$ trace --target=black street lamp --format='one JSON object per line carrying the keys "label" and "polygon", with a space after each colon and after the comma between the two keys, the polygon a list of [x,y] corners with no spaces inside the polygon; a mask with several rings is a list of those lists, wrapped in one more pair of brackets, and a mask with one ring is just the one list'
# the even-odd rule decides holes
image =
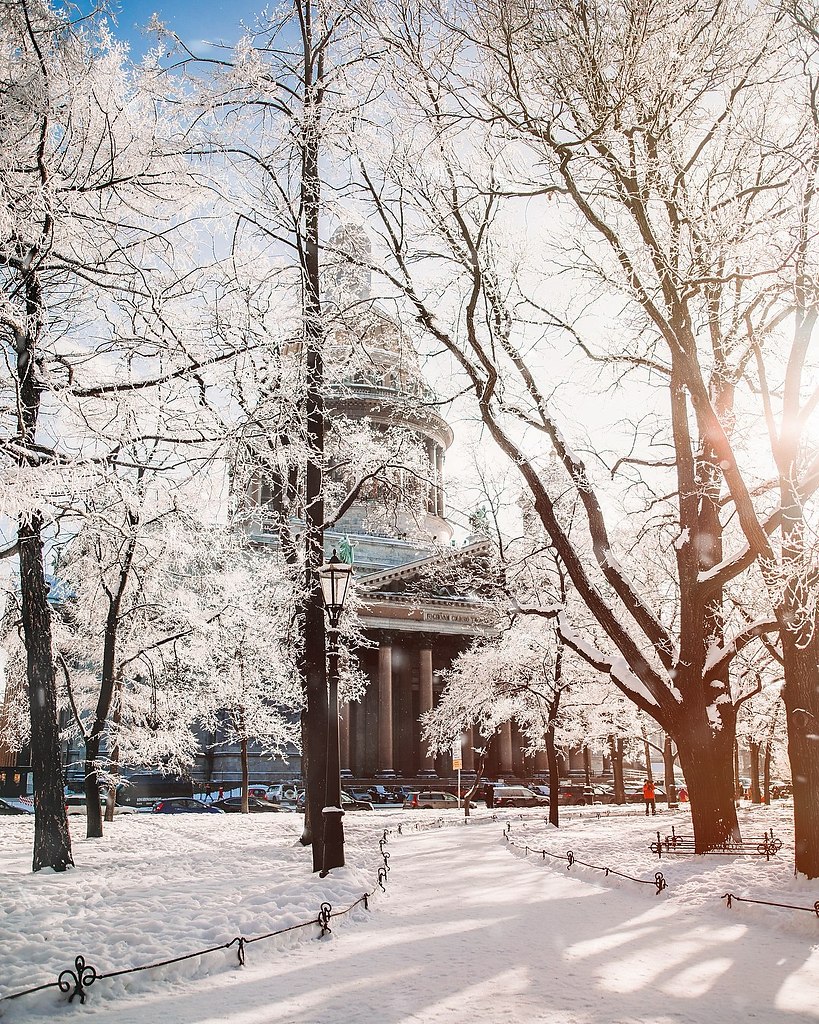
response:
{"label": "black street lamp", "polygon": [[341,801],[338,692],[339,668],[338,627],[352,572],[352,566],[339,558],[334,548],[332,556],[320,569],[320,580],[323,598],[329,621],[327,634],[328,678],[328,702],[326,760],[326,805],[323,809],[323,836],[321,877],[325,877],[331,868],[344,867],[344,836]]}

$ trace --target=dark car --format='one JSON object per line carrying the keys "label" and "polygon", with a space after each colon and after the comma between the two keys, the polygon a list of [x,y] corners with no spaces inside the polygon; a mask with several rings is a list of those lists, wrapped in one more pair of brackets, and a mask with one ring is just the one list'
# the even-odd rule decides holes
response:
{"label": "dark car", "polygon": [[384,804],[393,803],[397,801],[392,791],[388,790],[384,785],[375,785],[369,788],[369,798],[373,803]]}
{"label": "dark car", "polygon": [[596,793],[594,787],[583,784],[561,782],[559,786],[558,802],[560,805],[583,806],[595,803],[605,802],[601,793]]}
{"label": "dark car", "polygon": [[186,813],[212,813],[219,814],[224,813],[221,809],[211,804],[207,804],[195,798],[177,797],[170,797],[159,801],[152,808],[153,813],[179,814]]}
{"label": "dark car", "polygon": [[[220,809],[227,813],[242,813],[242,801],[241,797],[229,797],[215,802],[211,805],[206,805]],[[248,799],[248,813],[279,812],[279,808],[276,804],[250,796]]]}

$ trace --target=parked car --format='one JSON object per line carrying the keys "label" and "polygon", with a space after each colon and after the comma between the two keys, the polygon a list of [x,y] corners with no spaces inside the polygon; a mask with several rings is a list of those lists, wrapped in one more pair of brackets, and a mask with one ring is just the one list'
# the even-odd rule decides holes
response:
{"label": "parked car", "polygon": [[385,804],[397,802],[393,792],[383,785],[375,785],[369,788],[370,799],[374,803]]}
{"label": "parked car", "polygon": [[583,784],[560,782],[558,799],[559,805],[583,806],[595,803],[609,802],[604,800],[602,792],[595,792],[595,787]]}
{"label": "parked car", "polygon": [[374,810],[373,803],[368,799],[359,799],[355,797],[350,793],[342,790],[341,797],[342,809],[346,811],[365,810]]}
{"label": "parked car", "polygon": [[770,785],[770,794],[773,799],[789,797],[793,795],[792,783],[778,780],[771,780]]}
{"label": "parked car", "polygon": [[458,809],[458,799],[452,794],[442,791],[433,791],[427,790],[423,791],[410,793],[403,803],[404,809]]}
{"label": "parked car", "polygon": [[6,797],[0,799],[0,815],[30,815],[34,813],[34,809],[33,804],[29,805],[18,798]]}
{"label": "parked car", "polygon": [[[85,815],[87,811],[86,798],[84,794],[70,794],[65,796],[65,807],[67,815]],[[124,806],[118,803],[114,807],[114,814],[130,814],[137,813],[137,808],[133,806]],[[105,814],[107,800],[102,795],[100,801],[102,813]]]}
{"label": "parked car", "polygon": [[[228,813],[242,813],[242,801],[241,797],[228,797],[205,806],[218,808]],[[249,796],[248,801],[248,809],[250,813],[279,812],[279,807],[275,804],[266,800],[261,800],[253,796]]]}
{"label": "parked car", "polygon": [[529,807],[534,806],[549,807],[549,799],[523,786],[500,786],[494,788],[494,804],[495,808],[510,807]]}
{"label": "parked car", "polygon": [[274,803],[295,803],[298,792],[298,787],[292,784],[281,783],[267,786],[265,799]]}
{"label": "parked car", "polygon": [[153,804],[152,813],[178,814],[183,813],[212,813],[219,814],[224,813],[223,809],[191,797],[170,797]]}
{"label": "parked car", "polygon": [[249,784],[248,789],[248,795],[260,800],[267,800],[268,785],[264,784]]}
{"label": "parked car", "polygon": [[357,787],[355,788],[351,787],[344,790],[352,800],[363,802],[373,802],[371,795],[370,790]]}

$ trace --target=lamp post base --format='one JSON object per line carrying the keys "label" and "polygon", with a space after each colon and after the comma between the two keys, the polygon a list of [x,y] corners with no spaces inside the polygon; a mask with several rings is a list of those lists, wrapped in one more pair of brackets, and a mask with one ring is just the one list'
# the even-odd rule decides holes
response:
{"label": "lamp post base", "polygon": [[345,866],[344,852],[343,809],[331,806],[323,808],[322,868],[320,872],[320,877],[325,877],[331,869]]}

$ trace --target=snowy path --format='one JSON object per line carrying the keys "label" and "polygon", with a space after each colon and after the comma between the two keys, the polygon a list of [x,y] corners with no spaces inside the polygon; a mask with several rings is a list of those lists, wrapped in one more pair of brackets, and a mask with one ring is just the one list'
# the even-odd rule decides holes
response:
{"label": "snowy path", "polygon": [[390,844],[391,870],[387,896],[378,898],[373,913],[333,921],[334,937],[279,952],[263,943],[249,947],[245,969],[223,971],[189,984],[141,992],[137,1000],[122,998],[69,1011],[65,1018],[122,1024],[297,1024],[403,1024],[407,1022],[543,1022],[547,1024],[735,1024],[816,1021],[819,1017],[819,954],[808,937],[774,932],[761,921],[714,906],[682,911],[646,887],[604,889],[588,874],[572,874],[515,856],[500,840],[498,827],[450,828],[395,836]]}

